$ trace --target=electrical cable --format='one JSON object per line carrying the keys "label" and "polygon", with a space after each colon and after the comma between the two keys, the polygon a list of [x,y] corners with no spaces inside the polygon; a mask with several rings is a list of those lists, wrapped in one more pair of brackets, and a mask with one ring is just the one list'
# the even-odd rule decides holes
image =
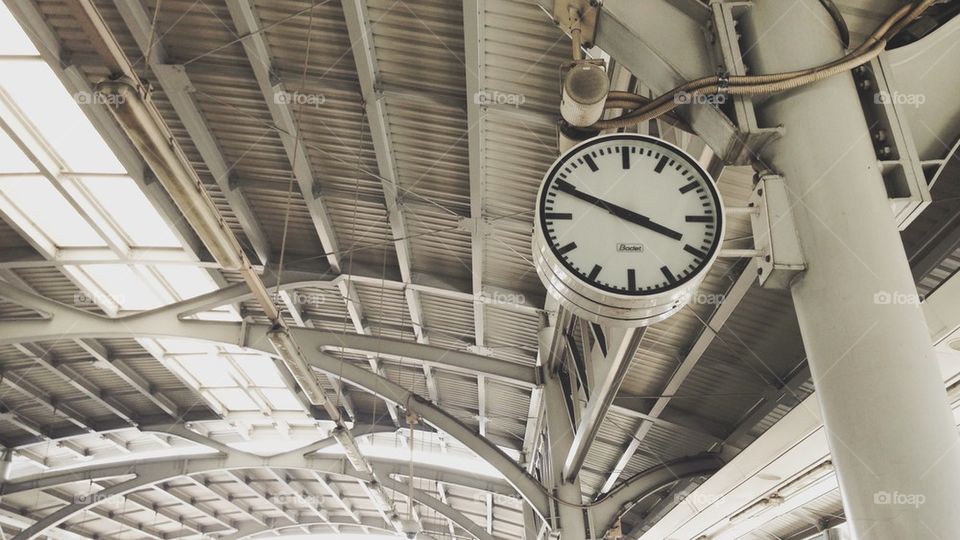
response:
{"label": "electrical cable", "polygon": [[[754,95],[778,93],[814,83],[860,66],[878,56],[884,49],[888,40],[918,17],[937,0],[920,0],[911,4],[905,4],[890,16],[854,50],[835,61],[813,68],[772,74],[735,76],[715,75],[689,81],[652,100],[630,92],[609,92],[606,108],[630,109],[634,105],[633,110],[618,117],[598,121],[590,128],[597,129],[614,129],[630,127],[669,113],[694,96],[727,93],[733,95]],[[677,99],[682,95],[689,99]]]}
{"label": "electrical cable", "polygon": [[827,11],[836,24],[839,35],[844,48],[848,48],[850,43],[850,36],[849,29],[843,16],[839,9],[836,5],[833,0],[820,0],[820,2]]}

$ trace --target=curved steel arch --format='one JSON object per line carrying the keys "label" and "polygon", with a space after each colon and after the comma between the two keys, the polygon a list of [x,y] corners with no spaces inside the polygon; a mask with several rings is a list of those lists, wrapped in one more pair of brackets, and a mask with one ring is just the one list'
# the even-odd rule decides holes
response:
{"label": "curved steel arch", "polygon": [[667,487],[680,480],[691,479],[712,474],[721,468],[725,463],[715,454],[702,454],[702,455],[684,458],[653,467],[635,475],[616,488],[592,508],[593,521],[597,526],[596,530],[600,535],[610,529],[618,517],[642,499]]}
{"label": "curved steel arch", "polygon": [[[0,344],[8,344],[56,339],[128,337],[132,336],[184,338],[225,343],[254,348],[273,354],[273,350],[266,337],[268,326],[223,322],[183,320],[178,317],[186,305],[201,301],[194,299],[155,310],[121,318],[106,318],[67,306],[6,284],[0,284],[0,296],[20,304],[34,307],[50,315],[49,319],[0,322]],[[328,344],[344,343],[361,336],[345,335],[302,328],[290,329],[314,368],[337,375],[347,382],[419,414],[423,420],[466,446],[500,472],[544,520],[549,514],[549,494],[542,484],[498,447],[448,413],[419,396],[381,376],[318,351],[324,342],[315,337],[323,332],[329,339]],[[510,373],[516,373],[516,365],[488,357],[416,344],[396,342],[394,347],[415,345],[420,351],[431,349],[444,357],[444,367],[465,369],[518,382]],[[537,379],[535,369],[519,367],[528,373],[529,385]],[[404,349],[403,357],[418,358],[413,349]],[[382,347],[383,340],[371,339],[370,346]],[[217,291],[204,297],[219,295],[217,301],[223,301],[223,291]]]}
{"label": "curved steel arch", "polygon": [[[0,496],[56,487],[71,483],[129,476],[141,477],[159,475],[166,479],[217,471],[256,468],[295,469],[346,476],[363,481],[373,480],[370,475],[356,471],[345,458],[304,456],[298,452],[287,453],[271,457],[264,457],[232,451],[229,455],[217,452],[190,458],[170,457],[105,463],[52,473],[40,473],[10,480],[0,484]],[[504,495],[515,495],[515,491],[507,482],[494,478],[480,478],[452,469],[424,464],[416,464],[417,478],[439,481],[449,484]],[[407,473],[406,462],[378,459],[372,459],[373,467],[384,475],[403,475]]]}
{"label": "curved steel arch", "polygon": [[[50,474],[38,474],[3,483],[0,487],[0,494],[7,495],[40,489],[46,489],[75,482],[125,476],[134,476],[83,498],[79,498],[39,520],[16,535],[14,540],[29,540],[62,523],[73,516],[114,496],[122,496],[141,488],[179,477],[217,471],[254,468],[298,469],[346,476],[365,482],[373,481],[373,477],[355,470],[344,457],[324,458],[308,456],[297,450],[271,457],[263,457],[231,449],[229,453],[217,452],[207,457],[188,458],[163,458],[104,464]],[[492,489],[496,493],[514,493],[508,486],[494,479],[479,481],[457,471],[420,464],[417,469],[431,472],[428,478],[439,479],[446,483],[482,490]],[[433,508],[471,532],[470,521],[453,509],[421,491],[415,492],[414,501]],[[390,478],[390,474],[403,474],[406,470],[403,463],[386,460],[372,460],[376,470],[381,474],[381,481],[393,485],[404,485]],[[481,540],[490,540],[484,537],[477,537]]]}
{"label": "curved steel arch", "polygon": [[[413,499],[417,502],[428,507],[454,522],[473,536],[478,540],[495,540],[495,538],[483,528],[471,520],[467,519],[463,514],[444,503],[423,490],[413,488]],[[381,483],[388,488],[400,493],[409,498],[410,487],[408,483],[398,481],[387,476],[380,479]]]}
{"label": "curved steel arch", "polygon": [[[240,540],[252,537],[259,534],[268,533],[273,533],[275,536],[264,536],[261,538],[273,538],[284,535],[284,531],[306,527],[323,526],[329,526],[319,519],[313,518],[297,524],[292,524],[275,526],[253,525],[242,528],[236,533],[220,537],[223,540]],[[349,526],[376,530],[382,531],[388,535],[396,535],[396,530],[392,528],[388,529],[382,526],[382,522],[378,524],[372,520],[366,519],[359,523],[351,520],[335,521],[339,518],[330,518],[334,525],[343,526]],[[428,532],[442,534],[444,529],[430,529]]]}
{"label": "curved steel arch", "polygon": [[[65,305],[0,281],[0,297],[39,311],[47,317],[41,319],[8,321],[1,322],[0,344],[11,344],[53,339],[139,337],[164,338],[186,338],[246,346],[272,355],[276,352],[266,338],[267,325],[245,325],[229,322],[186,320],[180,318],[214,306],[220,306],[241,300],[250,295],[236,285],[153,310],[117,318],[107,318]],[[532,387],[538,385],[539,377],[536,369],[482,355],[389,338],[336,332],[310,328],[291,328],[290,332],[304,351],[343,350],[416,360],[424,364],[456,372],[484,375],[523,387]]]}

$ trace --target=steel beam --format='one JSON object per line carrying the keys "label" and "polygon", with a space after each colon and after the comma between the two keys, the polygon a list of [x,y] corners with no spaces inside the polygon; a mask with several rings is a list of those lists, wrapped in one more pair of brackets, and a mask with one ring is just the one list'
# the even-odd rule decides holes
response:
{"label": "steel beam", "polygon": [[78,339],[74,342],[81,347],[97,361],[99,366],[106,367],[144,397],[173,418],[179,418],[180,414],[177,406],[174,402],[157,390],[155,386],[134,370],[124,360],[114,357],[104,345],[93,339]]}
{"label": "steel beam", "polygon": [[700,360],[720,330],[746,295],[756,280],[756,265],[752,262],[747,265],[738,278],[726,292],[723,302],[716,308],[690,349],[668,380],[661,393],[662,397],[658,398],[648,413],[651,419],[643,421],[634,434],[624,452],[600,489],[601,494],[609,492],[612,488],[654,424],[670,403],[672,398]]}
{"label": "steel beam", "polygon": [[578,506],[583,503],[582,492],[579,478],[575,477],[569,481],[565,481],[563,475],[563,458],[569,454],[574,436],[574,427],[564,386],[557,374],[551,373],[544,380],[544,398],[546,405],[546,442],[544,446],[544,468],[542,475],[558,501],[551,505],[551,514],[547,515],[541,514],[540,517],[546,521],[554,532],[561,532],[564,538],[571,540],[585,540],[586,517],[583,509]]}
{"label": "steel beam", "polygon": [[[297,327],[314,328],[312,320],[305,318],[299,305],[287,289],[281,290],[278,288],[277,293]],[[356,419],[356,410],[351,397],[345,390],[342,385],[340,380],[334,376],[328,374],[326,378],[334,390],[335,394],[347,413],[352,419]],[[297,392],[298,399],[301,398],[307,411],[311,409],[309,402],[301,392]],[[290,374],[290,380],[286,384],[292,389],[298,387],[294,378]],[[289,375],[289,371],[284,368],[279,370],[284,376]],[[353,288],[347,287],[348,291]]]}
{"label": "steel beam", "polygon": [[[486,186],[484,146],[485,140],[484,111],[477,98],[485,81],[485,0],[468,0],[463,2],[464,53],[464,62],[466,74],[466,96],[468,133],[470,202],[470,215],[473,224],[472,233],[472,252],[471,256],[472,288],[476,296],[482,296],[482,281],[486,243],[484,231],[483,204]],[[475,342],[478,348],[485,347],[485,312],[483,303],[474,301]]]}
{"label": "steel beam", "polygon": [[[125,499],[125,503],[129,502],[131,505],[140,508],[137,510],[129,511],[125,511],[121,513],[109,512],[97,508],[93,508],[88,512],[97,518],[108,521],[125,528],[135,530],[149,538],[157,540],[165,540],[165,533],[155,527],[147,526],[147,524],[130,519],[126,515],[132,513],[138,513],[142,510],[142,506],[135,503],[129,499]],[[54,490],[48,493],[49,495],[63,502],[70,502],[75,498],[68,494]],[[201,531],[188,525],[183,526],[194,534],[203,534]]]}
{"label": "steel beam", "polygon": [[478,540],[495,540],[490,529],[486,530],[455,509],[447,503],[437,499],[425,491],[417,488],[410,490],[409,480],[403,482],[387,477],[380,479],[386,487],[406,496],[413,491],[413,501],[408,501],[408,504],[417,503],[426,507],[443,516],[451,522],[456,524]]}
{"label": "steel beam", "polygon": [[[160,485],[155,484],[148,490],[144,490],[163,494],[168,497],[191,509],[199,512],[208,518],[217,521],[226,528],[237,529],[236,522],[217,511],[205,508],[207,501],[198,499],[194,497],[187,497],[179,494],[171,490],[171,486],[166,482]],[[225,500],[215,493],[214,494],[217,500]]]}
{"label": "steel beam", "polygon": [[[436,484],[438,496],[439,500],[443,503],[449,505],[449,501],[446,490],[445,486],[442,482],[437,482]],[[453,537],[456,535],[456,530],[454,522],[451,518],[447,517],[447,523],[450,535]]]}
{"label": "steel beam", "polygon": [[[203,250],[198,238],[161,185],[157,182],[151,181],[141,157],[130,143],[128,138],[119,128],[105,104],[93,104],[80,108],[98,131],[151,203],[157,208],[161,216],[174,233],[195,256]],[[94,91],[79,67],[65,54],[57,37],[48,25],[47,19],[39,11],[34,3],[4,0],[7,7],[25,29],[42,57],[71,94],[81,92],[87,95],[93,95]],[[102,66],[102,60],[97,60],[97,66]]]}
{"label": "steel beam", "polygon": [[[383,94],[379,91],[380,81],[380,70],[373,38],[372,24],[364,0],[341,0],[349,37],[356,66],[367,119],[377,160],[379,173],[401,276],[405,284],[411,283],[413,274],[412,249],[408,237],[408,231],[400,202],[399,177],[394,159],[390,133],[390,125]],[[405,295],[416,339],[419,343],[428,344],[429,340],[426,334],[420,292],[406,288]],[[426,367],[424,371],[433,402],[438,402],[437,386],[430,368]]]}
{"label": "steel beam", "polygon": [[[56,339],[70,339],[118,337],[173,337],[180,331],[195,335],[199,339],[235,344],[245,342],[248,346],[270,354],[275,353],[265,338],[266,326],[224,322],[180,320],[179,316],[194,311],[196,307],[212,303],[221,305],[246,296],[243,292],[245,285],[241,284],[197,298],[130,316],[110,319],[52,301],[10,285],[0,283],[0,296],[16,303],[30,304],[56,315],[59,320],[25,320],[0,322],[0,326],[9,331],[0,335],[0,343],[8,344]],[[454,351],[433,346],[379,337],[342,333],[306,328],[292,328],[291,332],[305,350],[347,350],[391,357],[411,359],[436,367],[462,373],[482,374],[524,387],[534,386],[538,380],[536,370],[509,362],[467,352]]]}
{"label": "steel beam", "polygon": [[[357,334],[368,336],[372,336],[373,334],[364,313],[358,292],[349,279],[337,281],[338,288],[346,305],[347,311]],[[387,374],[381,363],[378,355],[368,353],[367,358],[372,370],[386,379]],[[394,404],[386,403],[386,408],[394,424],[399,428],[400,424],[400,414]],[[328,374],[328,378],[334,375]]]}
{"label": "steel beam", "polygon": [[685,458],[651,468],[629,479],[590,509],[594,531],[601,538],[613,525],[617,518],[647,496],[654,494],[678,481],[711,475],[723,466],[723,462],[716,456],[709,454]]}
{"label": "steel beam", "polygon": [[724,426],[712,425],[710,421],[687,414],[669,414],[654,416],[643,410],[638,410],[632,407],[619,404],[615,401],[611,408],[614,412],[643,421],[659,425],[664,428],[681,432],[697,437],[712,439],[717,443],[723,442],[729,433],[724,430]]}
{"label": "steel beam", "polygon": [[743,448],[752,443],[754,438],[748,436],[749,432],[775,409],[780,406],[792,407],[801,401],[799,394],[802,386],[811,381],[810,367],[805,365],[784,381],[779,389],[768,391],[762,398],[739,423],[731,433],[727,435],[722,443],[725,446],[733,446]]}
{"label": "steel beam", "polygon": [[[47,300],[43,307],[56,315],[52,321],[13,321],[0,324],[0,344],[42,340],[53,332],[58,338],[109,337],[137,335],[159,337],[183,337],[230,343],[267,350],[266,327],[252,327],[235,323],[181,320],[177,316],[183,306],[177,305],[129,317],[110,319],[58,304]],[[449,413],[433,405],[399,385],[376,374],[321,352],[310,352],[309,357],[311,365],[321,371],[342,376],[343,380],[418,414],[428,423],[458,440],[500,471],[542,516],[546,515],[548,497],[542,485],[493,443],[479,436]],[[307,351],[320,351],[321,344],[310,341],[312,330],[294,328],[295,339]],[[29,293],[9,286],[1,286],[0,295],[15,301],[18,297],[36,298]],[[409,344],[427,350],[429,346],[418,344]],[[488,365],[491,359],[480,357]],[[474,358],[474,369],[480,368],[476,363]],[[452,356],[452,350],[443,353]]]}
{"label": "steel beam", "polygon": [[283,82],[275,79],[269,48],[264,30],[252,0],[239,0],[226,3],[234,25],[263,96],[286,152],[293,175],[296,180],[326,254],[326,260],[335,271],[340,269],[339,247],[333,224],[322,200],[315,195],[316,182],[309,160],[309,155],[300,135],[298,124],[290,104],[276,97],[286,92]]}
{"label": "steel beam", "polygon": [[[603,3],[598,20],[595,44],[628,69],[645,85],[658,94],[667,92],[687,81],[714,74],[717,68],[712,61],[712,46],[708,41],[709,32],[707,28],[711,16],[710,9],[706,4],[684,0],[650,0],[644,3],[644,10],[638,11],[633,0],[608,0]],[[725,162],[747,164],[755,152],[747,147],[746,139],[734,124],[716,107],[696,106],[678,112],[694,130]],[[669,45],[683,42],[683,47]]]}
{"label": "steel beam", "polygon": [[568,482],[576,478],[586,458],[587,452],[592,444],[624,378],[644,335],[644,329],[611,329],[607,333],[607,354],[605,355],[606,373],[591,390],[589,401],[581,416],[575,435],[563,462],[563,479]]}
{"label": "steel beam", "polygon": [[[184,478],[195,485],[203,488],[211,493],[217,498],[233,507],[239,512],[247,516],[252,520],[265,526],[270,519],[263,516],[258,515],[258,512],[251,508],[249,505],[243,506],[235,500],[235,498],[229,495],[225,495],[214,489],[209,481],[199,479],[195,476],[185,476]],[[162,484],[164,491],[173,495],[169,488],[175,486],[170,486],[166,483]]]}
{"label": "steel beam", "polygon": [[59,360],[50,350],[46,351],[32,344],[21,344],[13,345],[21,353],[32,360],[45,371],[59,379],[62,383],[72,387],[94,402],[105,408],[115,415],[132,424],[135,420],[134,413],[123,404],[80,374],[77,370]]}
{"label": "steel beam", "polygon": [[[142,488],[175,478],[219,471],[232,471],[261,468],[294,469],[347,476],[363,482],[368,482],[373,478],[368,475],[355,471],[345,458],[329,458],[305,457],[297,450],[269,458],[231,449],[227,455],[221,452],[212,457],[197,457],[186,459],[175,457],[89,465],[55,473],[44,473],[13,479],[0,485],[0,493],[6,495],[39,489],[51,489],[64,484],[116,477],[132,477],[97,492],[97,496],[78,499],[43,518],[16,536],[17,540],[29,539],[83,511],[113,496],[123,496]],[[389,478],[390,474],[405,474],[406,468],[404,463],[374,460],[375,468],[383,473],[383,478]],[[448,471],[456,479],[456,471],[420,464],[416,469],[427,471],[431,478],[443,478]],[[258,496],[268,498],[265,494],[257,491]],[[486,484],[495,484],[496,480],[489,480]]]}
{"label": "steel beam", "polygon": [[310,472],[316,480],[327,493],[336,500],[338,504],[343,510],[347,512],[351,519],[358,525],[362,523],[362,519],[359,513],[349,504],[339,488],[333,485],[331,481],[324,475],[316,471]]}
{"label": "steel beam", "polygon": [[[322,526],[329,528],[325,523],[308,519],[303,519],[298,525],[251,526],[245,527],[235,534],[225,536],[223,540],[242,540],[256,535],[260,538],[272,538],[290,535],[303,536],[305,528],[310,535],[323,534],[313,530],[313,527]],[[384,533],[388,535],[396,535],[397,531],[393,528],[386,529],[382,521],[369,518],[364,518],[360,524],[355,524],[342,518],[331,518],[331,522],[339,527],[355,525],[369,534],[373,532]],[[424,531],[438,536],[443,533],[443,529],[436,529],[431,526],[427,526]],[[338,532],[334,529],[334,533]]]}
{"label": "steel beam", "polygon": [[259,500],[280,514],[283,519],[287,519],[291,523],[297,523],[298,519],[297,515],[290,512],[285,505],[278,504],[274,499],[271,493],[265,489],[257,487],[258,481],[237,470],[231,470],[226,473],[247,491],[253,494],[255,498]]}
{"label": "steel beam", "polygon": [[232,210],[261,263],[266,264],[271,253],[269,244],[248,202],[242,193],[229,185],[229,172],[231,168],[226,162],[191,93],[193,89],[184,66],[167,64],[165,50],[161,38],[156,35],[151,24],[151,18],[139,0],[116,0],[114,4],[144,56],[147,63],[184,126],[209,171]]}

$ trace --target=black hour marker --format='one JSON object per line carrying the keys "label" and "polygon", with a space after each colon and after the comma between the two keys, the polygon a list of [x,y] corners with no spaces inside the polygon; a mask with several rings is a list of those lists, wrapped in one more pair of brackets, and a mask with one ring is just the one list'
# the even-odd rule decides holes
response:
{"label": "black hour marker", "polygon": [[557,249],[560,255],[564,255],[569,252],[577,248],[577,246],[576,242],[572,242],[568,244]]}
{"label": "black hour marker", "polygon": [[585,155],[583,159],[589,167],[593,172],[597,172],[598,171],[598,167],[597,165],[590,155]]}
{"label": "black hour marker", "polygon": [[686,222],[691,223],[713,223],[713,217],[706,215],[687,215],[686,218]]}
{"label": "black hour marker", "polygon": [[628,269],[627,273],[628,281],[628,288],[631,292],[636,290],[636,274],[635,269]]}
{"label": "black hour marker", "polygon": [[572,213],[562,213],[548,212],[544,214],[545,220],[569,220],[573,218]]}
{"label": "black hour marker", "polygon": [[561,191],[568,193],[572,193],[576,192],[576,188],[568,182],[559,178],[555,183],[557,188]]}
{"label": "black hour marker", "polygon": [[667,266],[662,266],[660,270],[666,278],[668,282],[672,284],[673,283],[675,282],[675,278]]}
{"label": "black hour marker", "polygon": [[679,193],[684,194],[698,187],[698,185],[699,185],[697,181],[693,181],[679,188]]}
{"label": "black hour marker", "polygon": [[594,266],[589,275],[588,274],[588,279],[591,280],[595,280],[601,271],[602,270],[602,266],[598,265],[594,265]]}
{"label": "black hour marker", "polygon": [[660,159],[656,166],[654,170],[655,170],[656,173],[661,173],[662,171],[665,167],[669,160],[668,156],[664,155],[660,158]]}
{"label": "black hour marker", "polygon": [[701,259],[706,258],[706,253],[688,244],[684,246],[684,251],[685,251]]}
{"label": "black hour marker", "polygon": [[630,168],[630,158],[628,148],[627,146],[621,148],[622,163],[622,167],[625,171]]}

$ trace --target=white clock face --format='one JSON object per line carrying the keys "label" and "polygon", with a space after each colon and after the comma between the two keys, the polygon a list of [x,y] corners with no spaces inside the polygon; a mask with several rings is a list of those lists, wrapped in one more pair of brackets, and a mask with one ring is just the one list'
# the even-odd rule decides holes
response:
{"label": "white clock face", "polygon": [[609,293],[631,296],[649,296],[672,290],[693,279],[712,264],[722,239],[722,203],[712,179],[693,159],[671,145],[654,138],[635,134],[617,134],[594,139],[576,148],[556,162],[546,177],[538,201],[538,221],[547,244],[564,267],[588,285]]}

